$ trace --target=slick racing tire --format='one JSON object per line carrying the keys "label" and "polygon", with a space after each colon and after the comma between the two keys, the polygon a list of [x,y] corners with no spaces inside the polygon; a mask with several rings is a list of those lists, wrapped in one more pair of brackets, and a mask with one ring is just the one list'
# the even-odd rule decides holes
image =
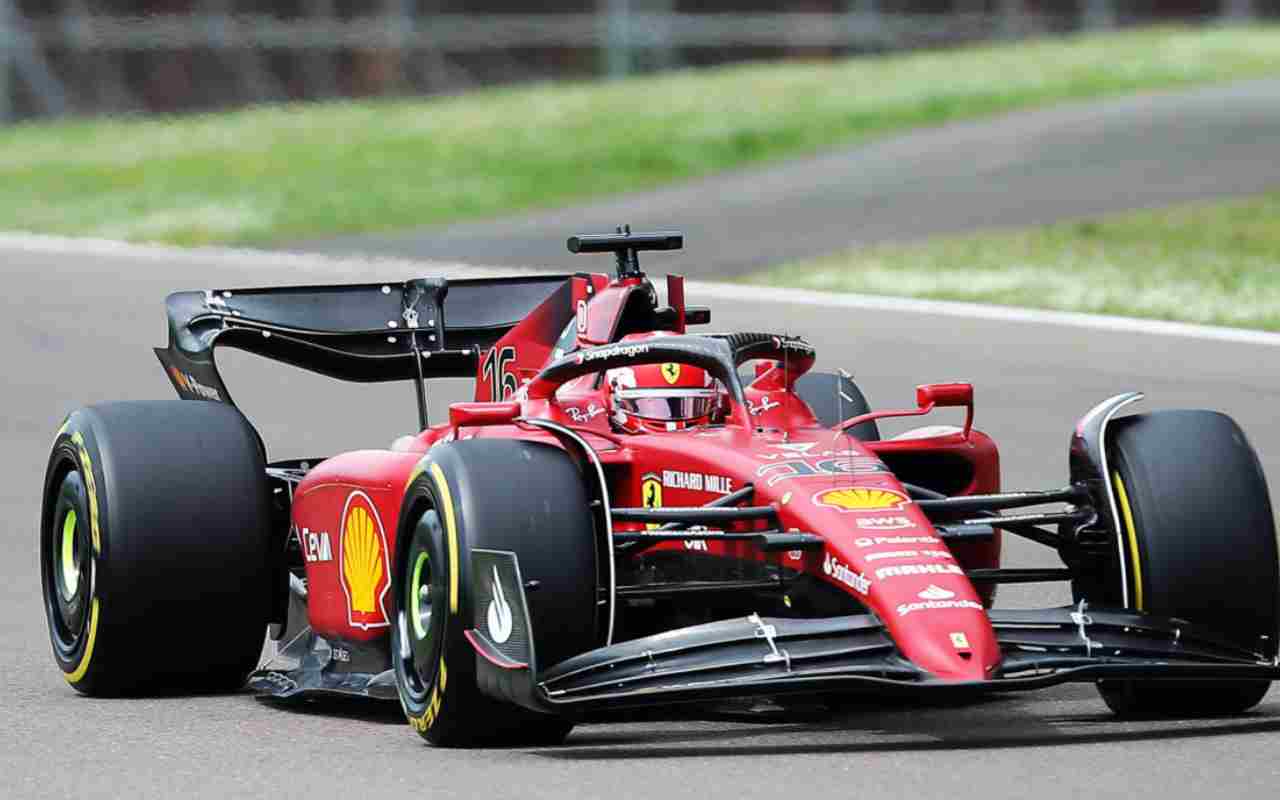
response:
{"label": "slick racing tire", "polygon": [[242,685],[260,655],[270,607],[270,519],[264,461],[256,433],[237,410],[219,403],[176,401],[102,403],[73,412],[56,435],[46,472],[40,527],[42,592],[54,657],[69,684],[81,693],[98,696],[234,690]]}
{"label": "slick racing tire", "polygon": [[[822,372],[808,372],[796,381],[795,392],[811,409],[821,425],[832,427],[854,416],[870,412],[869,402],[852,380],[836,373]],[[871,420],[853,427],[847,432],[861,441],[879,441],[880,435],[876,422]]]}
{"label": "slick racing tire", "polygon": [[[512,705],[482,694],[477,685],[476,653],[464,632],[476,628],[492,638],[491,596],[494,579],[473,569],[473,553],[478,550],[513,552],[526,587],[524,599],[529,611],[537,663],[544,668],[597,646],[596,627],[597,562],[596,535],[582,476],[565,452],[550,445],[507,439],[474,439],[432,448],[409,483],[401,517],[393,590],[392,660],[400,699],[411,726],[433,745],[455,747],[560,743],[568,735],[573,722]],[[520,598],[505,598],[507,619]]]}
{"label": "slick racing tire", "polygon": [[[1274,652],[1280,613],[1277,594],[1280,583],[1275,526],[1265,478],[1257,457],[1238,425],[1222,413],[1200,410],[1170,410],[1122,418],[1113,423],[1109,449],[1128,602],[1130,609],[1188,620],[1247,650]],[[1100,681],[1097,687],[1108,706],[1119,715],[1188,716],[1242,712],[1258,704],[1269,689],[1269,680],[1176,682],[1148,680]],[[1118,570],[1107,583],[1118,589],[1122,580]]]}

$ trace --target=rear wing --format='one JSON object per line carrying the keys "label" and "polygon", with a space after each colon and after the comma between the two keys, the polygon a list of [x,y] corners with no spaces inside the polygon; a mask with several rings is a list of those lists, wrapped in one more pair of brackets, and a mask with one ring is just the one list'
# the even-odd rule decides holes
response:
{"label": "rear wing", "polygon": [[232,347],[338,379],[357,382],[418,381],[442,377],[475,377],[479,355],[553,294],[563,293],[562,301],[551,305],[562,309],[563,320],[551,321],[563,328],[573,317],[569,276],[555,275],[480,279],[422,278],[393,283],[192,291],[172,293],[166,301],[169,330],[169,346],[154,350],[181,398],[233,403],[219,375],[214,355],[215,345]]}

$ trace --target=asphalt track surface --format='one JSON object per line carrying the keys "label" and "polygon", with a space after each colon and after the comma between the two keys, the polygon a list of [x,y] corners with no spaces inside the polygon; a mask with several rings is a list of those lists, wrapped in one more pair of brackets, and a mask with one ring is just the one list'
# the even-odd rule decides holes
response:
{"label": "asphalt track surface", "polygon": [[[959,707],[871,706],[849,714],[721,714],[707,719],[579,727],[563,747],[462,752],[431,750],[404,724],[398,708],[318,707],[305,712],[275,709],[245,695],[127,700],[82,699],[65,684],[51,660],[39,598],[36,525],[39,489],[48,446],[62,414],[78,405],[101,400],[167,397],[171,389],[149,349],[165,339],[161,298],[173,288],[405,278],[412,270],[400,264],[309,271],[219,257],[141,258],[129,253],[77,257],[1,249],[9,291],[3,294],[3,360],[7,365],[0,512],[9,524],[0,583],[0,797],[389,797],[412,793],[432,797],[676,798],[739,797],[1044,797],[1156,795],[1201,798],[1271,791],[1280,770],[1280,691],[1254,713],[1231,719],[1161,722],[1116,722],[1089,686],[1073,686]],[[1253,439],[1271,475],[1280,477],[1280,382],[1279,347],[952,317],[740,302],[715,305],[717,327],[770,328],[810,336],[829,364],[851,367],[874,402],[909,405],[916,382],[968,378],[978,385],[978,423],[1003,444],[1005,484],[1011,488],[1052,486],[1065,479],[1067,436],[1076,418],[1104,396],[1136,386],[1150,393],[1151,406],[1214,406],[1234,415]],[[336,383],[241,356],[227,359],[227,383],[266,438],[272,457],[300,456],[384,443],[414,425],[412,394],[407,386],[364,387]],[[1002,606],[1062,604],[1067,593],[1051,587],[1004,587]],[[1053,566],[1055,556],[1013,539],[1005,557],[1008,565]],[[215,643],[169,631],[169,658],[196,658]],[[460,387],[433,396],[436,416]]]}
{"label": "asphalt track surface", "polygon": [[[923,130],[820,156],[752,169],[604,201],[499,220],[471,222],[396,235],[356,236],[297,245],[326,252],[377,253],[493,264],[582,268],[582,260],[565,252],[564,238],[572,233],[606,232],[625,222],[637,230],[675,228],[686,232],[686,251],[662,258],[663,268],[697,277],[726,278],[785,261],[823,255],[851,246],[1003,226],[1018,226],[1265,190],[1280,185],[1280,80],[1270,79],[1195,90],[1126,96],[1102,102],[1073,104]],[[590,164],[583,164],[582,181],[591,181]]]}
{"label": "asphalt track surface", "polygon": [[[1280,689],[1252,714],[1212,720],[1117,722],[1089,686],[1072,686],[955,707],[874,705],[846,714],[725,712],[704,719],[579,727],[563,747],[444,752],[427,748],[403,723],[399,710],[325,705],[303,712],[275,709],[244,695],[126,700],[83,699],[68,688],[51,660],[39,598],[36,529],[43,466],[56,425],[69,409],[94,401],[167,397],[171,390],[149,348],[164,343],[163,296],[172,289],[401,278],[416,270],[401,263],[304,266],[213,254],[141,256],[128,248],[75,255],[0,244],[5,283],[0,351],[6,370],[0,472],[0,512],[9,525],[0,577],[0,797],[458,797],[474,796],[583,798],[828,797],[1230,797],[1273,792],[1280,769]],[[1264,466],[1280,486],[1280,347],[920,313],[781,304],[762,300],[712,303],[717,328],[771,329],[805,335],[818,346],[824,365],[849,367],[875,404],[910,404],[914,384],[932,380],[969,379],[977,385],[978,424],[1001,442],[1006,488],[1046,487],[1065,479],[1067,436],[1076,418],[1102,397],[1135,387],[1149,393],[1148,407],[1214,407],[1236,416],[1261,454]],[[407,387],[367,387],[339,384],[244,357],[226,358],[228,384],[266,439],[272,457],[303,456],[383,443],[414,426],[412,396]],[[1004,587],[1000,605],[1022,607],[1066,602],[1066,590],[1053,587]],[[1054,555],[1011,539],[1004,562],[1010,566],[1054,566]],[[218,644],[167,633],[171,658],[199,658],[199,648]],[[436,416],[463,388],[454,384],[432,396]],[[1272,130],[1280,130],[1280,104],[1271,104]]]}

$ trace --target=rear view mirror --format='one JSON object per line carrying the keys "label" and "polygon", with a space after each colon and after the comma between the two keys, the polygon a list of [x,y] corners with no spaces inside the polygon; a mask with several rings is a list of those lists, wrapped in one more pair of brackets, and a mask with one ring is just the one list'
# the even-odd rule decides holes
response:
{"label": "rear view mirror", "polygon": [[520,414],[521,406],[515,402],[486,403],[482,402],[458,402],[450,405],[449,412],[450,423],[453,427],[499,425],[512,423]]}
{"label": "rear view mirror", "polygon": [[916,386],[917,405],[922,408],[931,405],[938,407],[973,407],[973,388],[971,384],[965,383],[940,383]]}
{"label": "rear view mirror", "polygon": [[963,431],[964,438],[968,439],[971,431],[974,413],[973,386],[968,383],[938,383],[917,386],[917,404],[923,410],[938,407],[966,407],[966,415]]}

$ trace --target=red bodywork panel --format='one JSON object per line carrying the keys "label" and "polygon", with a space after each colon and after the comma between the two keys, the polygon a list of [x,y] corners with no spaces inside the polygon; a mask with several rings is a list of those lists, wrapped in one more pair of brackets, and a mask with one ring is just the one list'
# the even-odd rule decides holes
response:
{"label": "red bodywork panel", "polygon": [[[750,483],[756,488],[752,505],[773,505],[783,529],[817,533],[827,541],[825,552],[763,554],[747,542],[667,542],[653,549],[689,549],[732,558],[766,560],[811,574],[862,603],[881,617],[905,657],[943,680],[982,680],[991,676],[1001,656],[984,608],[991,599],[977,592],[964,570],[999,566],[1000,539],[947,546],[903,486],[893,464],[934,460],[961,481],[949,494],[989,493],[999,490],[999,462],[995,444],[980,432],[864,443],[819,425],[809,407],[792,392],[795,380],[812,363],[764,368],[745,392],[751,428],[731,424],[669,433],[619,434],[610,427],[606,389],[590,374],[562,384],[551,399],[529,400],[523,387],[550,358],[560,334],[545,322],[552,315],[545,303],[482,356],[476,400],[508,402],[486,409],[484,402],[460,406],[453,420],[398,442],[396,450],[362,450],[327,459],[310,471],[295,491],[292,522],[307,563],[310,622],[318,634],[335,640],[372,641],[388,636],[389,579],[402,497],[411,472],[429,447],[441,442],[474,437],[512,437],[556,443],[544,433],[511,423],[511,403],[519,404],[521,416],[546,418],[577,429],[596,448],[607,472],[612,503],[618,506],[698,506]],[[573,280],[574,334],[579,347],[612,342],[630,294],[647,289],[630,280],[607,285],[602,275]],[[683,290],[677,282],[674,293],[683,320]],[[617,525],[617,530],[644,528],[634,523]]]}
{"label": "red bodywork panel", "polygon": [[391,555],[395,552],[397,524],[407,478],[421,457],[421,453],[366,450],[343,454],[323,461],[308,473],[295,491],[292,516],[307,570],[309,619],[314,630],[323,637],[340,640],[369,641],[387,636]]}

